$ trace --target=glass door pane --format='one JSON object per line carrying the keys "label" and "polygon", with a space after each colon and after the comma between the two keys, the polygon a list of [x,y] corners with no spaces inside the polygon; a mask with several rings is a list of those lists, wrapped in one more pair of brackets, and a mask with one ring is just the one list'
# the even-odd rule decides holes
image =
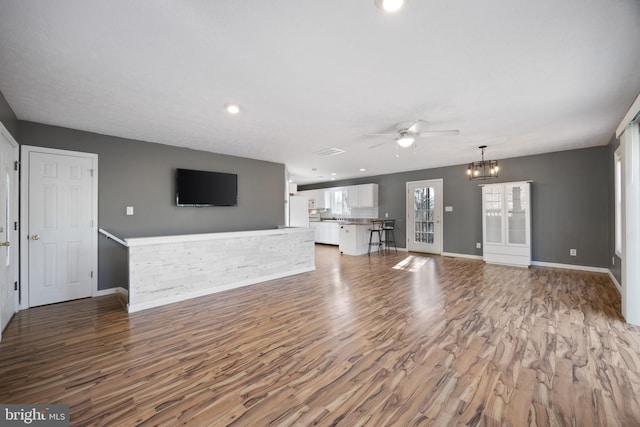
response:
{"label": "glass door pane", "polygon": [[435,226],[434,222],[435,218],[435,192],[433,187],[422,187],[420,188],[415,188],[413,196],[414,200],[414,230],[415,234],[414,238],[416,243],[434,244],[434,240]]}
{"label": "glass door pane", "polygon": [[526,193],[528,189],[524,186],[506,186],[507,200],[508,230],[507,229],[508,239],[508,243],[513,244],[527,244],[526,231],[526,216],[528,207],[527,204],[528,195]]}
{"label": "glass door pane", "polygon": [[486,243],[503,243],[502,230],[502,220],[503,198],[501,186],[485,186],[483,189],[485,197],[485,208],[484,215],[486,234]]}

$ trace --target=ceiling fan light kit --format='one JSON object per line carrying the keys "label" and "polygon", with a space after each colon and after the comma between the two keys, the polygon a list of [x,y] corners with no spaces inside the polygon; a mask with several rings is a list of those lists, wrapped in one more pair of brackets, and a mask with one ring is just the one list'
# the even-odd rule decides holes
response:
{"label": "ceiling fan light kit", "polygon": [[415,138],[412,137],[407,135],[405,135],[398,138],[397,142],[399,146],[403,148],[407,148],[411,146],[415,142]]}
{"label": "ceiling fan light kit", "polygon": [[407,0],[375,0],[374,2],[377,7],[383,11],[391,13],[399,11],[403,7]]}
{"label": "ceiling fan light kit", "polygon": [[473,162],[469,163],[467,171],[468,179],[473,181],[474,180],[484,180],[498,178],[499,167],[497,160],[484,160],[484,150],[488,147],[485,145],[477,147],[481,150],[482,161]]}

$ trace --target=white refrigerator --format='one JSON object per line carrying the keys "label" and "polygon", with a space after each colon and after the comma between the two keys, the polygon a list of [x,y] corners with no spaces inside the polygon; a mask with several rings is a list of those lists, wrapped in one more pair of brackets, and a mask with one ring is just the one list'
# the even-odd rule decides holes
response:
{"label": "white refrigerator", "polygon": [[308,199],[309,198],[300,196],[289,196],[289,222],[288,226],[293,227],[302,227],[309,228],[309,222]]}

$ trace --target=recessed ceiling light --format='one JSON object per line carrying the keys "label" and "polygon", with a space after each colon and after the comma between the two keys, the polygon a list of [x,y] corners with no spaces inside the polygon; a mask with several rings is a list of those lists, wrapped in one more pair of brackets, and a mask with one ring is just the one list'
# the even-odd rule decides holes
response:
{"label": "recessed ceiling light", "polygon": [[391,13],[396,12],[402,8],[406,2],[405,0],[375,0],[375,5],[386,12],[390,12]]}
{"label": "recessed ceiling light", "polygon": [[237,114],[240,112],[240,108],[239,105],[235,104],[225,104],[225,108],[228,113],[231,114]]}
{"label": "recessed ceiling light", "polygon": [[336,176],[338,174],[334,173],[331,173],[332,176]]}
{"label": "recessed ceiling light", "polygon": [[359,172],[362,172],[367,171],[365,170],[367,169],[363,168],[358,169],[361,171]]}

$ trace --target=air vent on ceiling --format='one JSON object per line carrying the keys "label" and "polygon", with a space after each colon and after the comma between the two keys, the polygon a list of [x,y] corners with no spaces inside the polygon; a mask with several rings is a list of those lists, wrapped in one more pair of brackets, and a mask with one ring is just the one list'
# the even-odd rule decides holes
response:
{"label": "air vent on ceiling", "polygon": [[345,152],[346,151],[338,148],[328,148],[315,152],[314,154],[325,156],[329,156],[334,155],[341,154]]}

